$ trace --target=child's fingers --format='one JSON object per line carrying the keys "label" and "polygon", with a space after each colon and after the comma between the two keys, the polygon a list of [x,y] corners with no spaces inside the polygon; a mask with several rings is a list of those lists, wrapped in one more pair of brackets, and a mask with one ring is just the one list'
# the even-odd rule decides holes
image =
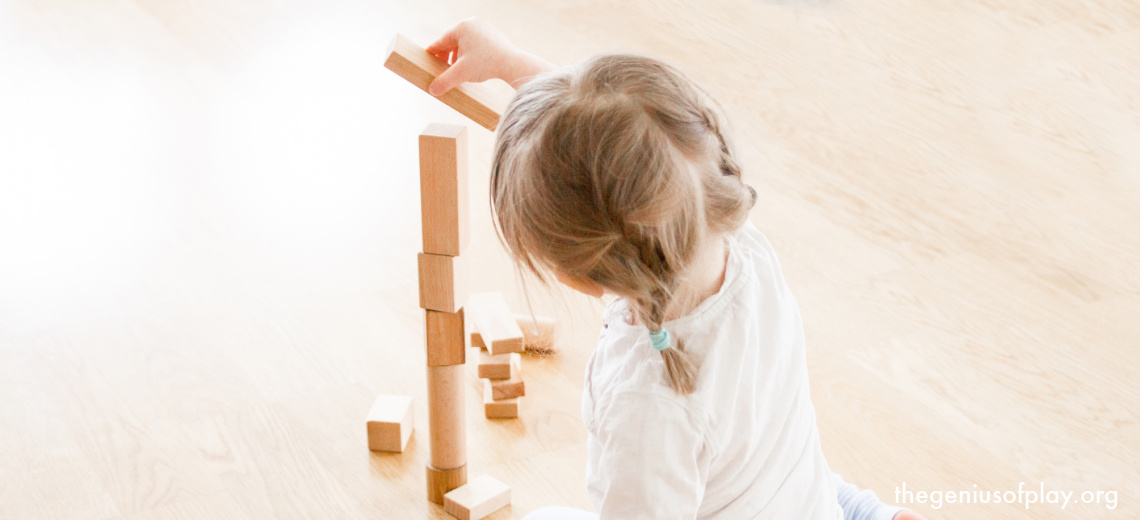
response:
{"label": "child's fingers", "polygon": [[453,60],[452,59],[455,53],[451,52],[444,51],[439,53],[431,53],[436,57],[446,63],[451,64]]}
{"label": "child's fingers", "polygon": [[444,57],[447,53],[455,51],[458,47],[458,37],[457,30],[458,26],[454,26],[449,29],[436,41],[425,48],[428,52],[439,57]]}
{"label": "child's fingers", "polygon": [[438,96],[444,94],[468,79],[468,66],[466,60],[458,59],[454,64],[438,76],[429,86],[428,90],[431,95]]}

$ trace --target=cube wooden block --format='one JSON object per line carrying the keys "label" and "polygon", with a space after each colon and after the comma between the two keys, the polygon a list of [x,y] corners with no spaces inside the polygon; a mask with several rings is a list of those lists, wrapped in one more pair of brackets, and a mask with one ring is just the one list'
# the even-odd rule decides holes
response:
{"label": "cube wooden block", "polygon": [[481,341],[492,355],[498,355],[513,352],[522,352],[524,348],[524,341],[523,334],[501,294],[497,292],[471,294],[468,298],[466,308],[466,317],[471,322],[472,330],[479,333]]}
{"label": "cube wooden block", "polygon": [[521,357],[517,354],[513,353],[509,355],[516,357],[511,358],[510,365],[510,379],[490,379],[488,380],[492,389],[492,398],[497,401],[525,396],[525,384],[521,375]]}
{"label": "cube wooden block", "polygon": [[[511,100],[514,92],[508,88],[496,88],[492,85],[473,83],[465,83],[436,98],[488,130],[494,131],[503,113]],[[436,77],[448,69],[449,65],[402,35],[397,35],[389,46],[385,59],[385,67],[394,72],[425,92]]]}
{"label": "cube wooden block", "polygon": [[458,312],[468,297],[467,284],[468,267],[464,256],[450,256],[422,253],[418,253],[418,260],[420,308],[444,312]]}
{"label": "cube wooden block", "polygon": [[518,417],[519,398],[496,400],[493,397],[492,384],[490,380],[484,380],[484,394],[483,392],[485,417],[490,418],[513,418]]}
{"label": "cube wooden block", "polygon": [[438,366],[461,365],[466,362],[466,340],[463,308],[455,313],[450,313],[429,310],[425,310],[425,338],[428,366]]}
{"label": "cube wooden block", "polygon": [[497,356],[492,356],[485,350],[479,350],[479,361],[477,367],[478,377],[482,378],[495,380],[502,379],[510,379],[512,375],[511,371],[516,359],[518,362],[517,366],[521,366],[521,356],[517,353],[502,354]]}
{"label": "cube wooden block", "polygon": [[451,469],[443,470],[435,468],[430,465],[426,465],[426,474],[428,498],[431,502],[438,504],[443,504],[446,493],[462,486],[467,483],[467,470],[466,465]]}
{"label": "cube wooden block", "polygon": [[367,416],[367,433],[369,449],[375,451],[402,452],[411,436],[414,424],[412,402],[411,397],[406,396],[381,394],[376,398]]}
{"label": "cube wooden block", "polygon": [[462,486],[447,493],[444,497],[444,511],[461,520],[479,520],[504,507],[510,505],[510,487],[488,475],[483,475]]}
{"label": "cube wooden block", "polygon": [[424,253],[459,257],[469,241],[467,169],[468,156],[466,126],[432,123],[419,136],[421,199],[421,217]]}

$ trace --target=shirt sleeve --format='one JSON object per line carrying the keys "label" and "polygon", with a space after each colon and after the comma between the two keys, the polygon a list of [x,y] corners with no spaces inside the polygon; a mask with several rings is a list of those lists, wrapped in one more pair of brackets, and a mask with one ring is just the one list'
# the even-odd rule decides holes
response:
{"label": "shirt sleeve", "polygon": [[591,449],[598,450],[596,467],[591,468],[591,496],[600,496],[600,503],[594,504],[602,520],[655,519],[695,519],[703,497],[711,458],[700,420],[678,403],[664,396],[641,393],[615,395],[598,417],[596,438]]}
{"label": "shirt sleeve", "polygon": [[872,490],[860,490],[854,485],[845,481],[840,475],[832,473],[832,477],[837,493],[837,499],[844,513],[844,520],[891,520],[903,508],[895,506],[889,506],[880,501]]}

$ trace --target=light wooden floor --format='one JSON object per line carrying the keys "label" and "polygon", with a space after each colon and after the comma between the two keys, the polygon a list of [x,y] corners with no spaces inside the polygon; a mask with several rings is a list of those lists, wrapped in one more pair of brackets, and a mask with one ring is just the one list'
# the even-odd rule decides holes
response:
{"label": "light wooden floor", "polygon": [[[519,43],[561,64],[616,49],[647,53],[675,62],[713,90],[728,106],[759,203],[752,218],[774,243],[805,316],[814,396],[826,452],[834,469],[890,500],[903,481],[911,489],[1011,489],[1044,481],[1053,489],[1119,490],[1118,507],[985,505],[915,506],[932,518],[1139,518],[1140,489],[1140,6],[1128,0],[1087,2],[715,1],[691,5],[679,2],[442,1],[0,0],[0,519],[442,518],[424,499],[423,467],[427,454],[422,342],[415,281],[419,226],[415,136],[428,122],[464,120],[380,67],[382,49],[397,29],[425,44],[453,21],[476,13],[498,24]],[[521,420],[487,422],[469,392],[470,473],[490,473],[513,486],[513,506],[492,518],[516,518],[547,503],[586,507],[583,432],[578,410],[583,367],[598,326],[599,305],[560,291],[531,290],[536,311],[557,316],[569,331],[556,358],[527,359],[528,396]],[[503,291],[520,312],[524,294],[491,230],[485,194],[491,134],[471,125],[474,289]],[[362,418],[380,391],[415,395],[418,430],[405,455],[369,454]]]}

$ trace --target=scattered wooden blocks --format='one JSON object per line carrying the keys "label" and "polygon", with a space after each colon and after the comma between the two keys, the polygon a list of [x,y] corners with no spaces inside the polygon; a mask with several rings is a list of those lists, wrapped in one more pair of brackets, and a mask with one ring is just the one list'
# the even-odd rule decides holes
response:
{"label": "scattered wooden blocks", "polygon": [[[555,319],[547,317],[533,317],[522,314],[515,314],[514,317],[524,337],[524,350],[539,353],[550,353],[554,351],[554,339]],[[470,334],[471,346],[487,349],[479,332],[473,330]]]}
{"label": "scattered wooden blocks", "polygon": [[510,487],[488,475],[483,475],[462,486],[447,493],[444,497],[444,511],[461,520],[478,520],[510,504]]}
{"label": "scattered wooden blocks", "polygon": [[421,219],[424,253],[458,257],[469,241],[468,202],[467,135],[465,126],[434,123],[427,126],[419,137],[421,201]]}
{"label": "scattered wooden blocks", "polygon": [[498,400],[494,399],[491,380],[484,379],[484,391],[483,395],[485,418],[518,418],[519,398],[504,399]]}
{"label": "scattered wooden blocks", "polygon": [[466,308],[467,318],[471,321],[473,330],[479,333],[481,341],[492,355],[496,355],[514,352],[522,352],[524,348],[524,339],[522,331],[519,327],[501,294],[497,292],[470,294]]}
{"label": "scattered wooden blocks", "polygon": [[467,298],[467,274],[468,270],[464,256],[451,256],[422,253],[418,253],[419,288],[420,308],[451,313],[458,312]]}
{"label": "scattered wooden blocks", "polygon": [[492,389],[492,397],[496,401],[521,397],[525,395],[525,383],[521,376],[521,357],[517,354],[513,353],[509,356],[515,356],[510,359],[509,371],[510,379],[488,379]]}
{"label": "scattered wooden blocks", "polygon": [[430,310],[425,310],[425,330],[428,366],[438,366],[463,365],[466,361],[466,341],[463,308],[455,313],[441,312]]}
{"label": "scattered wooden blocks", "polygon": [[467,483],[467,473],[465,464],[457,468],[445,470],[438,469],[433,467],[430,464],[426,466],[426,475],[428,499],[432,502],[438,504],[444,504],[444,498],[447,493],[462,486]]}
{"label": "scattered wooden blocks", "polygon": [[494,357],[484,350],[480,350],[479,354],[478,371],[478,377],[489,379],[509,379],[512,377],[511,370],[512,365],[515,365],[516,359],[521,367],[521,356],[517,353],[502,354]]}
{"label": "scattered wooden blocks", "polygon": [[381,394],[376,398],[367,416],[367,433],[369,449],[375,451],[402,452],[411,436],[413,429],[413,413],[411,397],[406,396]]}
{"label": "scattered wooden blocks", "polygon": [[[436,98],[489,130],[494,131],[502,115],[512,98],[504,91],[498,91],[487,85],[465,83]],[[449,67],[446,62],[429,53],[402,35],[397,35],[391,43],[385,58],[385,67],[391,70],[425,92],[435,78]]]}

